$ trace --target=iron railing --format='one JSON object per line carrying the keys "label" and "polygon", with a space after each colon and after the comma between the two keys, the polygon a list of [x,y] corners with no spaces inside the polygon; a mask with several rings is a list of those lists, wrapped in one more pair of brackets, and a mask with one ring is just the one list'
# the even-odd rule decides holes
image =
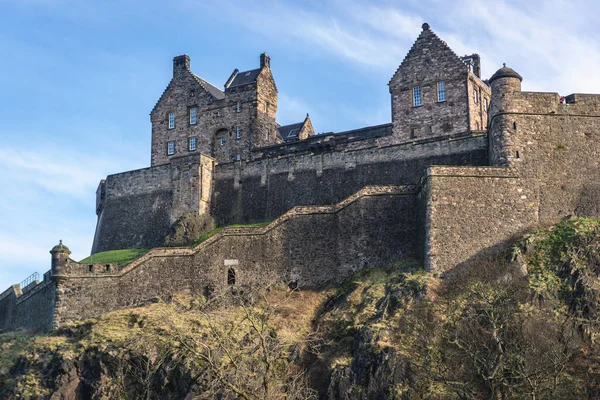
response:
{"label": "iron railing", "polygon": [[40,276],[38,272],[35,272],[32,274],[20,283],[20,287],[22,291],[33,282],[38,281]]}

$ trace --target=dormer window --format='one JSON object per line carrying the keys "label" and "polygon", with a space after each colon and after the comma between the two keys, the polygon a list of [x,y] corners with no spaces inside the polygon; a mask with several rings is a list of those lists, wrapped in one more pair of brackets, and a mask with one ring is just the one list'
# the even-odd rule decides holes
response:
{"label": "dormer window", "polygon": [[416,86],[414,87],[413,88],[413,106],[416,107],[421,105],[421,90],[420,86]]}
{"label": "dormer window", "polygon": [[437,100],[438,102],[442,102],[446,101],[446,94],[445,81],[441,81],[437,82]]}
{"label": "dormer window", "polygon": [[197,122],[197,108],[195,107],[191,108],[190,109],[190,125],[195,125]]}
{"label": "dormer window", "polygon": [[175,141],[169,141],[167,144],[167,154],[170,155],[174,155],[175,153]]}
{"label": "dormer window", "polygon": [[241,139],[241,130],[238,126],[236,129],[236,139]]}
{"label": "dormer window", "polygon": [[197,141],[196,137],[190,137],[188,140],[188,147],[189,151],[195,151],[196,149]]}
{"label": "dormer window", "polygon": [[175,116],[174,112],[170,112],[168,116],[168,128],[170,129],[174,129],[175,127]]}
{"label": "dormer window", "polygon": [[240,102],[239,100],[236,104],[236,112],[239,112],[237,113],[241,112],[242,106],[241,100]]}

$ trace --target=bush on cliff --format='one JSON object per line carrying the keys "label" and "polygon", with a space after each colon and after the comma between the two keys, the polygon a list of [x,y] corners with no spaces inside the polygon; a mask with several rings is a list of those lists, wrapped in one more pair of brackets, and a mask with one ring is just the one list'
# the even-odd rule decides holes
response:
{"label": "bush on cliff", "polygon": [[164,245],[168,247],[173,247],[190,246],[199,239],[201,235],[214,229],[215,229],[215,223],[212,217],[206,214],[199,215],[197,214],[191,213],[185,215],[180,218],[171,226],[169,234],[165,238]]}

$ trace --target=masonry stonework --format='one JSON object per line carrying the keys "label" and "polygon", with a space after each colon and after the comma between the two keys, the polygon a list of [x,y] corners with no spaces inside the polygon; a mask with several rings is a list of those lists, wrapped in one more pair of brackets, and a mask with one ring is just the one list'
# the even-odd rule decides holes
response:
{"label": "masonry stonework", "polygon": [[[521,91],[522,77],[506,65],[486,80],[482,80],[479,55],[458,56],[426,25],[390,81],[392,122],[345,132],[316,134],[308,114],[301,122],[283,126],[276,122],[278,95],[268,55],[261,54],[259,68],[243,72],[234,71],[221,90],[191,72],[189,56],[177,56],[173,61],[173,77],[151,113],[152,133],[151,167],[112,175],[101,181],[96,194],[97,226],[92,252],[129,248],[153,249],[127,265],[79,263],[69,258],[70,251],[61,243],[52,249],[51,268],[42,281],[12,286],[0,295],[0,330],[21,328],[46,330],[80,319],[141,304],[155,297],[168,298],[178,292],[209,296],[218,291],[277,280],[304,287],[337,282],[362,268],[382,266],[403,258],[419,259],[426,269],[445,275],[509,244],[512,238],[534,227],[571,216],[600,216],[600,95],[538,93]],[[268,221],[263,227],[228,227],[195,247],[160,248],[172,223],[188,213],[211,215],[221,225]]]}

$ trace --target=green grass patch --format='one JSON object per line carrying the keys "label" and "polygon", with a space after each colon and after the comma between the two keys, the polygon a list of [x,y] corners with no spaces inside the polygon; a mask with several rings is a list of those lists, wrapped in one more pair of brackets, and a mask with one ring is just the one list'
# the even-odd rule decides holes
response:
{"label": "green grass patch", "polygon": [[79,263],[116,263],[119,265],[124,265],[132,261],[136,258],[150,251],[146,249],[126,249],[124,250],[113,250],[94,254],[79,261]]}
{"label": "green grass patch", "polygon": [[236,224],[230,225],[223,227],[218,227],[211,230],[202,234],[192,245],[193,247],[203,242],[216,234],[222,230],[226,228],[242,228],[263,227],[269,224],[272,221],[267,221],[265,222],[256,223],[250,224]]}

